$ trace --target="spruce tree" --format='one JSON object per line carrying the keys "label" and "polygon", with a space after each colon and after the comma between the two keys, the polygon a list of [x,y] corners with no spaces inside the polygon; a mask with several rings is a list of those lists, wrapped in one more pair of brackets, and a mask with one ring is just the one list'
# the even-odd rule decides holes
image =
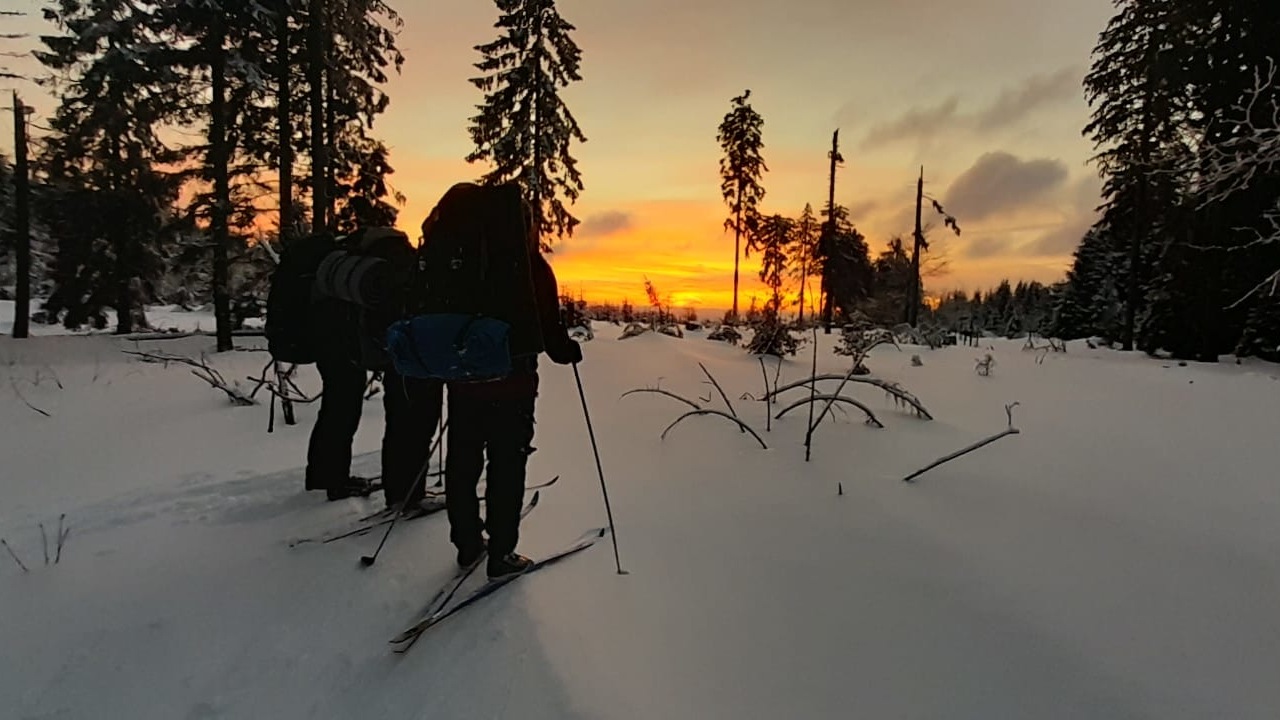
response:
{"label": "spruce tree", "polygon": [[1280,41],[1280,8],[1271,2],[1207,0],[1187,6],[1188,23],[1197,28],[1197,45],[1183,60],[1193,81],[1187,84],[1198,112],[1190,118],[1190,133],[1199,152],[1191,165],[1196,181],[1181,230],[1189,236],[1186,247],[1174,248],[1161,263],[1164,296],[1170,306],[1162,325],[1151,328],[1165,337],[1199,333],[1185,340],[1182,355],[1214,361],[1219,354],[1280,342],[1267,318],[1274,305],[1268,297],[1280,265],[1280,71],[1276,64],[1276,48]]}
{"label": "spruce tree", "polygon": [[1107,222],[1103,220],[1090,229],[1074,253],[1073,262],[1058,300],[1055,313],[1056,318],[1051,331],[1054,335],[1068,340],[1096,336],[1100,336],[1109,341],[1118,339],[1122,331],[1123,305],[1120,295],[1122,275],[1115,271],[1122,266],[1126,257],[1121,243],[1117,241]]}
{"label": "spruce tree", "polygon": [[1194,30],[1180,13],[1187,0],[1117,0],[1118,12],[1103,31],[1093,52],[1093,65],[1084,82],[1086,98],[1094,110],[1085,131],[1100,151],[1093,159],[1106,178],[1103,188],[1104,210],[1111,232],[1126,235],[1126,270],[1122,276],[1124,315],[1121,340],[1126,350],[1134,348],[1141,315],[1146,308],[1149,260],[1172,224],[1165,211],[1179,205],[1180,177],[1173,171],[1185,150],[1181,129],[1194,110],[1188,101],[1180,49],[1194,41]]}
{"label": "spruce tree", "polygon": [[810,204],[806,204],[800,217],[794,221],[795,241],[793,253],[792,274],[799,282],[799,296],[798,303],[799,309],[798,322],[803,325],[808,278],[812,275],[821,277],[821,271],[818,254],[818,243],[820,239],[821,228]]}
{"label": "spruce tree", "polygon": [[758,204],[765,197],[765,190],[761,183],[763,174],[769,170],[761,154],[764,146],[762,137],[763,119],[748,103],[750,89],[732,99],[733,109],[724,116],[718,130],[717,139],[724,153],[720,161],[721,189],[723,198],[729,207],[730,214],[723,227],[734,232],[735,244],[733,305],[731,313],[734,320],[738,319],[739,273],[743,239],[753,237],[759,222]]}
{"label": "spruce tree", "polygon": [[838,203],[833,209],[829,207],[824,210],[829,232],[827,254],[821,259],[828,278],[831,307],[845,317],[850,317],[857,307],[871,296],[874,272],[865,237],[856,228],[851,221],[848,209]]}
{"label": "spruce tree", "polygon": [[795,239],[795,221],[780,215],[775,214],[763,218],[755,238],[755,244],[762,252],[761,266],[759,277],[771,291],[771,295],[765,306],[765,315],[776,322],[780,317],[782,305],[784,277],[790,260],[789,254]]}
{"label": "spruce tree", "polygon": [[[569,152],[572,141],[587,142],[584,133],[558,93],[572,82],[580,81],[581,51],[569,36],[576,28],[560,16],[553,0],[494,0],[501,15],[494,26],[502,31],[497,40],[475,48],[484,58],[474,66],[484,74],[470,81],[485,94],[478,114],[471,118],[469,130],[476,149],[466,157],[468,162],[488,162],[490,169],[479,181],[488,184],[518,181],[533,209],[541,237],[571,235],[579,221],[565,208],[565,202],[574,203],[585,188],[576,161]],[[551,249],[544,239],[544,250]]]}
{"label": "spruce tree", "polygon": [[133,331],[138,286],[149,284],[159,273],[157,246],[164,232],[164,216],[176,198],[179,180],[156,169],[180,161],[180,155],[159,138],[158,129],[170,118],[181,114],[185,97],[181,73],[173,69],[171,48],[151,25],[154,15],[124,0],[107,0],[89,5],[73,0],[60,0],[44,13],[60,32],[40,38],[44,48],[35,55],[51,75],[43,81],[59,93],[59,104],[49,124],[52,130],[42,161],[50,192],[37,207],[59,247],[54,276],[55,289],[45,308],[55,318],[65,310],[64,324],[73,328],[89,320],[103,326],[102,308],[111,304],[117,311],[117,332]]}

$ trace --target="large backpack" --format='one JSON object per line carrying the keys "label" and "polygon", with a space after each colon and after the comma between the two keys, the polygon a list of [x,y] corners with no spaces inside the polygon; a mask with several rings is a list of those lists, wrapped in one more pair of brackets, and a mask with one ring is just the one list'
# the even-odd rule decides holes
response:
{"label": "large backpack", "polygon": [[487,186],[461,182],[448,190],[423,224],[423,240],[418,250],[418,270],[412,286],[409,318],[392,324],[386,334],[387,348],[398,371],[403,375],[457,382],[495,380],[510,374],[517,358],[535,355],[544,350],[530,267],[530,242],[520,188],[515,183]]}
{"label": "large backpack", "polygon": [[373,227],[360,229],[339,241],[340,248],[327,255],[318,267],[316,275],[316,290],[319,295],[342,301],[341,319],[331,331],[347,333],[344,354],[363,369],[377,371],[389,369],[392,365],[385,347],[385,334],[389,324],[405,315],[408,290],[417,267],[416,251],[404,233],[393,228]]}
{"label": "large backpack", "polygon": [[312,318],[316,272],[324,259],[339,246],[334,237],[325,232],[294,239],[285,243],[277,266],[271,275],[267,301],[265,332],[269,352],[275,361],[295,364],[308,364],[316,362],[319,351]]}

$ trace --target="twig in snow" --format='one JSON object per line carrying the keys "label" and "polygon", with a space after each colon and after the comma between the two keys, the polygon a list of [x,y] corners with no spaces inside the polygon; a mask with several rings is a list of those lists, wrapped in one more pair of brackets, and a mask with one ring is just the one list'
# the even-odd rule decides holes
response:
{"label": "twig in snow", "polygon": [[52,415],[44,410],[37,407],[27,400],[18,389],[15,379],[11,377],[10,382],[11,387],[16,396],[30,409],[48,418],[52,418]]}
{"label": "twig in snow", "polygon": [[[811,459],[813,416],[813,409],[817,398],[816,387],[818,379],[817,368],[817,354],[818,336],[816,325],[813,330],[813,344],[812,371],[810,383],[810,394],[809,413],[805,443],[806,451],[805,459],[808,463]],[[775,388],[774,392],[766,398],[776,397],[780,391]],[[799,387],[804,383],[795,385]]]}
{"label": "twig in snow", "polygon": [[38,524],[42,537],[42,547],[44,559],[44,565],[49,566],[49,551],[46,531],[42,522]]}
{"label": "twig in snow", "polygon": [[24,572],[29,572],[28,569],[9,545],[6,539],[0,538],[0,544],[3,544],[10,555],[22,570]]}
{"label": "twig in snow", "polygon": [[922,469],[904,478],[904,482],[911,482],[916,478],[937,467],[988,445],[1002,438],[1012,435],[1020,434],[1020,430],[1014,427],[1012,421],[1012,410],[1021,403],[1015,402],[1005,406],[1009,426],[1004,431],[942,458]]}
{"label": "twig in snow", "polygon": [[225,393],[234,405],[241,406],[252,406],[257,404],[255,399],[241,391],[238,384],[234,387],[228,385],[222,375],[215,369],[209,366],[203,358],[198,361],[183,356],[135,351],[122,351],[126,354],[140,358],[143,362],[158,363],[162,364],[166,367],[171,363],[190,365],[192,374]]}
{"label": "twig in snow", "polygon": [[771,432],[771,414],[772,403],[769,397],[769,380],[766,367],[765,366],[763,356],[759,356],[760,365],[764,379],[765,389],[766,415],[766,432]]}
{"label": "twig in snow", "polygon": [[899,404],[911,407],[917,415],[926,420],[933,420],[932,416],[917,398],[897,384],[873,378],[863,377],[850,377],[840,374],[825,374],[819,375],[815,373],[812,377],[777,388],[771,393],[771,397],[775,398],[782,393],[799,388],[811,389],[811,383],[838,380],[861,384],[869,384],[880,388],[893,397]]}
{"label": "twig in snow", "polygon": [[707,369],[703,363],[699,362],[700,367],[723,399],[730,412],[735,419],[738,417],[737,414],[727,396],[719,384]]}
{"label": "twig in snow", "polygon": [[663,395],[672,398],[688,405],[695,409],[702,409],[700,405],[690,400],[672,392],[659,388],[637,388],[629,391],[620,396],[620,399],[636,393],[651,393]]}
{"label": "twig in snow", "polygon": [[780,419],[789,412],[802,406],[808,405],[812,406],[816,402],[826,401],[830,403],[843,403],[855,406],[863,411],[867,418],[867,424],[880,428],[885,428],[875,415],[872,410],[857,400],[845,396],[831,395],[817,395],[810,398],[799,400],[778,413],[775,419]]}
{"label": "twig in snow", "polygon": [[665,429],[660,438],[664,440],[668,433],[678,424],[689,417],[705,415],[711,415],[725,418],[738,425],[743,433],[749,433],[759,442],[763,449],[768,449],[767,445],[759,435],[742,421],[740,419],[722,411],[711,409],[701,409],[688,412],[678,418]]}
{"label": "twig in snow", "polygon": [[59,563],[63,546],[70,531],[70,526],[66,527],[65,532],[63,527],[65,516],[65,512],[59,516],[58,533],[58,538],[55,558],[54,563],[55,565]]}

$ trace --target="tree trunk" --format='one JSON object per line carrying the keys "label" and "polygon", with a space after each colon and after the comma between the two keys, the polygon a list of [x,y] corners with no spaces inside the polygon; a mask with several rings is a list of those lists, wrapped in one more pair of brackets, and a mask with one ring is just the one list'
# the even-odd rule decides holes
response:
{"label": "tree trunk", "polygon": [[922,245],[924,240],[922,225],[923,179],[923,166],[917,184],[917,196],[916,200],[914,238],[911,262],[911,273],[908,279],[909,285],[907,289],[907,304],[904,321],[914,328],[917,324],[918,318],[918,309],[921,301],[920,294],[920,257]]}
{"label": "tree trunk", "polygon": [[[543,160],[542,155],[542,134],[543,100],[541,91],[541,83],[534,79],[533,90],[534,139],[533,156],[533,171],[530,175],[533,181],[532,204],[533,216],[540,247],[542,243],[541,236],[544,226],[544,215],[542,189]],[[539,7],[534,18],[534,49],[537,69],[541,70],[545,51],[543,27],[543,13]]]}
{"label": "tree trunk", "polygon": [[[738,300],[739,288],[739,259],[741,251],[741,209],[736,213],[735,228],[735,254],[732,311],[731,316],[734,323],[738,321],[739,304]],[[742,192],[739,187],[738,198],[738,203],[740,209]]]}
{"label": "tree trunk", "polygon": [[820,244],[820,255],[823,260],[820,288],[821,308],[824,334],[831,334],[834,304],[832,299],[830,269],[830,260],[835,234],[835,184],[837,164],[840,158],[838,150],[838,129],[833,133],[832,149],[830,154],[828,218]]}
{"label": "tree trunk", "polygon": [[227,121],[226,97],[227,87],[226,75],[225,20],[215,16],[212,32],[210,60],[211,72],[211,94],[209,139],[210,147],[209,154],[214,186],[214,197],[211,221],[213,240],[213,288],[216,330],[216,348],[219,353],[233,350],[231,313],[229,290],[229,231],[230,191],[229,168],[230,154],[226,139]]}
{"label": "tree trunk", "polygon": [[325,27],[325,58],[324,85],[326,97],[325,112],[325,145],[326,149],[324,169],[325,183],[325,215],[330,229],[336,233],[338,224],[336,209],[337,194],[335,149],[337,145],[338,125],[337,116],[336,85],[333,78],[334,60],[330,55],[332,51],[332,20],[326,16]]}
{"label": "tree trunk", "polygon": [[28,153],[27,148],[25,107],[16,92],[13,96],[15,131],[15,156],[14,179],[15,198],[16,294],[15,314],[12,334],[14,338],[27,338],[29,334],[30,310],[31,243],[30,234],[29,185]]}
{"label": "tree trunk", "polygon": [[807,268],[808,254],[811,252],[807,247],[802,250],[801,264],[802,262],[799,296],[799,311],[797,323],[802,326],[804,321],[805,299],[805,287],[807,280]]}
{"label": "tree trunk", "polygon": [[279,0],[276,61],[277,65],[277,86],[279,162],[279,236],[282,244],[289,241],[293,234],[293,162],[290,47],[289,38],[289,0]]}
{"label": "tree trunk", "polygon": [[310,101],[312,194],[313,213],[312,226],[313,232],[323,232],[327,227],[326,210],[328,206],[326,180],[326,169],[328,165],[328,156],[325,140],[325,113],[324,70],[325,58],[324,37],[324,0],[310,0],[308,18],[308,42]]}

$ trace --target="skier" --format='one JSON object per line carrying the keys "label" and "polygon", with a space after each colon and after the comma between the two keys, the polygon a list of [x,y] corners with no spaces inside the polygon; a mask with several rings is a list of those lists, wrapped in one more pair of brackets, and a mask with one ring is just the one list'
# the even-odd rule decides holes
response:
{"label": "skier", "polygon": [[421,475],[427,472],[433,436],[440,422],[443,406],[444,383],[436,379],[407,377],[399,374],[392,366],[383,374],[385,426],[381,449],[382,475],[386,507],[393,510],[403,506],[406,516],[439,510],[439,504],[426,499],[426,480]]}
{"label": "skier", "polygon": [[[520,514],[525,490],[526,462],[533,449],[535,403],[539,382],[536,353],[514,356],[512,373],[502,378],[485,382],[449,382],[448,393],[449,428],[445,476],[447,510],[458,564],[465,569],[473,566],[487,553],[487,574],[492,580],[524,572],[533,561],[515,552],[519,537]],[[567,333],[559,308],[557,280],[551,267],[541,253],[538,233],[529,203],[522,206],[537,317],[546,354],[555,364],[576,364],[582,360],[581,347]],[[487,457],[488,463],[485,499],[487,519],[482,524],[476,487]],[[487,547],[481,530],[489,531]]]}
{"label": "skier", "polygon": [[322,383],[320,406],[310,437],[305,475],[305,490],[325,490],[329,501],[368,496],[372,490],[368,479],[351,475],[352,445],[359,426],[368,378],[367,372],[357,361],[358,353],[352,347],[358,331],[347,303],[332,297],[318,297],[309,309],[316,354],[316,364]]}

